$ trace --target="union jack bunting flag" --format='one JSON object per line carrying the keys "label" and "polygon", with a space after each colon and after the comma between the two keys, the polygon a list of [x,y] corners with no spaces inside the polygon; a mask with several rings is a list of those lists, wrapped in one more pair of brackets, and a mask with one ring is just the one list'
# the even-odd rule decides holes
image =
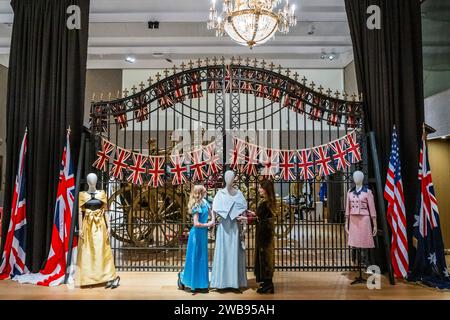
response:
{"label": "union jack bunting flag", "polygon": [[26,195],[25,172],[25,164],[27,149],[27,132],[25,132],[21,146],[19,157],[19,161],[13,194],[12,205],[8,230],[5,241],[0,266],[0,280],[28,273],[29,272],[25,264],[26,260],[26,233],[27,229],[26,212]]}
{"label": "union jack bunting flag", "polygon": [[356,132],[353,132],[345,136],[345,141],[347,145],[347,152],[349,159],[350,163],[354,164],[360,162],[362,159],[360,144],[357,141]]}
{"label": "union jack bunting flag", "polygon": [[341,121],[341,115],[338,114],[339,110],[338,103],[334,101],[332,102],[331,103],[331,113],[329,110],[328,115],[327,122],[329,125],[338,126]]}
{"label": "union jack bunting flag", "polygon": [[132,156],[133,160],[133,164],[128,167],[128,168],[131,173],[128,177],[127,180],[129,182],[136,185],[143,185],[143,176],[147,171],[145,165],[147,161],[147,157],[141,154],[137,153],[133,153]]}
{"label": "union jack bunting flag", "polygon": [[247,94],[252,94],[254,90],[253,87],[251,80],[253,79],[254,72],[246,71],[245,70],[244,76],[246,79],[250,79],[248,80],[243,80],[242,83],[241,88],[241,92]]}
{"label": "union jack bunting flag", "polygon": [[325,146],[320,146],[313,148],[313,151],[315,155],[315,164],[317,165],[318,169],[318,177],[327,176],[335,172],[335,170],[332,165],[333,160],[331,158],[328,153],[328,146],[324,145]]}
{"label": "union jack bunting flag", "polygon": [[142,94],[132,99],[133,100],[133,104],[135,108],[139,108],[134,111],[134,113],[136,122],[142,122],[149,119],[149,103],[148,103],[146,94]]}
{"label": "union jack bunting flag", "polygon": [[222,168],[220,164],[220,157],[216,152],[216,143],[214,142],[215,143],[211,143],[204,148],[204,152],[205,160],[208,166],[208,176],[213,175],[218,173]]}
{"label": "union jack bunting flag", "polygon": [[211,69],[208,71],[208,75],[210,79],[209,81],[208,79],[208,93],[216,93],[217,91],[222,89],[221,85],[217,79],[217,73],[218,73],[216,69]]}
{"label": "union jack bunting flag", "polygon": [[[57,191],[50,249],[44,268],[39,273],[23,275],[13,278],[20,283],[28,283],[46,286],[56,286],[64,283],[67,268],[76,265],[77,249],[77,236],[74,237],[71,249],[69,248],[69,244],[72,220],[75,191],[75,183],[74,170],[71,157],[70,147],[69,132],[66,137],[66,144],[63,151]],[[67,260],[70,249],[72,251],[70,264]],[[69,272],[69,276],[73,276],[73,272]],[[73,278],[69,280],[73,283]]]}
{"label": "union jack bunting flag", "polygon": [[311,150],[308,149],[298,150],[298,160],[297,167],[298,165],[300,179],[305,180],[309,180],[314,178],[314,162],[312,158]]}
{"label": "union jack bunting flag", "polygon": [[112,169],[111,167],[110,173],[112,176],[119,180],[123,180],[124,171],[129,168],[128,167],[127,161],[130,156],[131,156],[131,152],[125,149],[118,147],[116,147],[116,156],[113,162]]}
{"label": "union jack bunting flag", "polygon": [[266,148],[261,151],[261,162],[263,166],[262,172],[260,173],[264,176],[267,176],[271,178],[275,178],[279,170],[279,152],[276,150]]}
{"label": "union jack bunting flag", "polygon": [[323,109],[321,108],[321,104],[322,102],[319,96],[314,96],[313,99],[313,105],[310,110],[310,114],[309,117],[312,121],[313,120],[317,121],[321,119],[323,115]]}
{"label": "union jack bunting flag", "polygon": [[97,152],[97,158],[93,164],[94,165],[92,166],[101,171],[107,171],[108,161],[109,163],[110,155],[115,147],[113,144],[108,141],[104,139],[102,139],[101,145],[101,150]]}
{"label": "union jack bunting flag", "polygon": [[408,280],[418,282],[428,286],[440,289],[450,289],[450,278],[449,271],[446,264],[443,239],[440,223],[439,212],[432,179],[427,149],[426,138],[424,133],[420,152],[419,169],[419,174],[418,178],[420,185],[419,204],[420,202],[418,213],[415,217],[416,221],[413,228],[414,236],[417,240],[417,245],[414,260]]}
{"label": "union jack bunting flag", "polygon": [[257,85],[257,88],[255,92],[256,97],[259,97],[264,98],[269,96],[268,93],[268,86],[263,83],[261,83]]}
{"label": "union jack bunting flag", "polygon": [[189,96],[191,99],[198,98],[202,97],[203,96],[201,83],[200,78],[200,76],[198,72],[193,72],[191,75],[191,80],[192,82],[189,89]]}
{"label": "union jack bunting flag", "polygon": [[235,70],[231,71],[231,66],[229,65],[226,66],[225,85],[225,91],[228,93],[233,92],[237,92],[239,88],[238,81],[232,78],[235,76],[236,76],[236,72]]}
{"label": "union jack bunting flag", "polygon": [[387,217],[391,230],[391,247],[390,254],[395,276],[398,278],[406,278],[408,270],[409,261],[408,254],[408,245],[406,225],[406,213],[401,174],[400,149],[396,130],[394,126],[392,135],[391,150],[384,193],[384,197],[388,203]]}
{"label": "union jack bunting flag", "polygon": [[[96,129],[94,128],[98,128],[102,131],[100,132],[106,133],[108,128],[108,118],[106,110],[103,105],[96,105],[91,112],[90,118],[89,123],[90,121],[90,127]],[[100,130],[95,130],[98,131]]]}
{"label": "union jack bunting flag", "polygon": [[345,140],[339,139],[329,144],[330,149],[331,147],[332,153],[331,153],[337,170],[344,171],[350,166],[350,164],[346,157],[347,152],[346,151],[346,147]]}
{"label": "union jack bunting flag", "polygon": [[158,96],[158,103],[159,105],[163,110],[169,107],[174,105],[174,103],[170,96],[167,94],[165,89],[163,85],[162,84],[155,88],[156,96]]}
{"label": "union jack bunting flag", "polygon": [[295,180],[295,171],[296,163],[295,165],[296,160],[295,159],[296,155],[294,151],[285,150],[281,150],[280,152],[279,150],[280,161],[279,165],[280,169],[280,175],[282,179],[283,180],[287,181],[291,180]]}
{"label": "union jack bunting flag", "polygon": [[308,93],[302,89],[298,89],[297,94],[300,97],[296,99],[293,107],[295,112],[304,113],[305,111],[306,102],[305,102],[308,97]]}
{"label": "union jack bunting flag", "polygon": [[273,83],[273,86],[271,90],[271,95],[270,93],[269,99],[274,102],[279,102],[281,97],[281,88],[280,90],[281,85],[281,81],[279,78],[275,78],[272,83]]}
{"label": "union jack bunting flag", "polygon": [[184,101],[186,97],[185,96],[184,87],[183,89],[182,81],[181,77],[177,76],[178,77],[174,77],[173,80],[172,85],[174,89],[174,101],[176,102],[180,102]]}
{"label": "union jack bunting flag", "polygon": [[163,177],[165,173],[164,167],[165,161],[165,157],[163,156],[149,156],[148,159],[149,164],[148,173],[150,177],[150,182],[149,180],[148,186],[156,188],[156,187],[165,185],[164,184]]}
{"label": "union jack bunting flag", "polygon": [[356,119],[354,115],[353,116],[354,111],[355,113],[354,106],[350,104],[346,104],[346,110],[347,114],[346,123],[348,127],[352,128],[356,127]]}
{"label": "union jack bunting flag", "polygon": [[233,137],[233,148],[231,154],[231,161],[230,165],[232,169],[239,169],[245,158],[245,141],[239,139],[235,137]]}
{"label": "union jack bunting flag", "polygon": [[172,184],[173,185],[179,185],[187,182],[186,173],[187,175],[188,170],[187,166],[185,164],[185,156],[183,155],[176,154],[170,156],[170,159],[172,166],[170,169],[170,173],[173,175]]}
{"label": "union jack bunting flag", "polygon": [[261,150],[259,149],[257,145],[246,143],[247,149],[247,153],[244,158],[244,166],[243,171],[248,175],[257,175],[258,172],[257,167],[259,163],[259,155]]}
{"label": "union jack bunting flag", "polygon": [[203,159],[203,148],[199,148],[198,150],[195,150],[190,153],[190,159],[192,162],[190,168],[192,175],[192,180],[195,181],[203,181],[206,175],[206,171],[205,169],[207,165],[207,164]]}
{"label": "union jack bunting flag", "polygon": [[122,102],[111,103],[111,110],[113,111],[113,115],[116,123],[118,125],[120,129],[124,129],[128,126],[127,119],[126,107],[124,103]]}

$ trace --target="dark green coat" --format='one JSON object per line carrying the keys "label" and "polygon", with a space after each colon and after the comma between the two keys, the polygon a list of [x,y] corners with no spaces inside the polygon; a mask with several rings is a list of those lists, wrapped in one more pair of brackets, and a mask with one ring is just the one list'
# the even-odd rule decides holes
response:
{"label": "dark green coat", "polygon": [[274,216],[268,205],[267,201],[261,201],[258,206],[256,213],[257,217],[256,224],[255,251],[255,271],[256,281],[261,282],[272,279],[274,270]]}

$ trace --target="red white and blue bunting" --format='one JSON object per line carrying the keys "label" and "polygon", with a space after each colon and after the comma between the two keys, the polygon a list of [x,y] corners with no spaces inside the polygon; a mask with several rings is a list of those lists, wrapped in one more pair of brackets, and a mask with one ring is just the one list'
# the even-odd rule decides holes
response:
{"label": "red white and blue bunting", "polygon": [[346,135],[336,140],[315,147],[297,150],[281,150],[257,146],[235,137],[233,143],[233,148],[230,153],[231,159],[231,168],[238,171],[243,174],[250,175],[260,174],[260,175],[285,181],[306,180],[325,177],[333,174],[337,171],[345,171],[353,164],[359,163],[362,159],[360,144],[357,141],[356,131],[352,131]]}
{"label": "red white and blue bunting", "polygon": [[[231,168],[245,175],[260,175],[283,181],[308,180],[329,176],[338,171],[345,171],[353,164],[360,162],[362,158],[360,145],[357,139],[356,130],[338,139],[312,148],[296,150],[281,150],[263,147],[249,143],[239,138],[233,137],[233,147],[230,151],[231,158],[230,163]],[[216,152],[216,146],[215,141],[209,144],[181,154],[173,154],[167,157],[146,155],[119,147],[103,138],[101,148],[97,153],[97,158],[93,164],[96,169],[109,173],[111,177],[137,185],[147,185],[153,187],[163,186],[167,180],[174,185],[181,185],[189,181],[200,182],[222,171],[221,158]]]}

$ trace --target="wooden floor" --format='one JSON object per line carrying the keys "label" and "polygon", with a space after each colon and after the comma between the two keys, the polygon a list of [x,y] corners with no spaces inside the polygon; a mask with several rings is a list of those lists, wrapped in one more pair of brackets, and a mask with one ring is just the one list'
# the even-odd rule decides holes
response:
{"label": "wooden floor", "polygon": [[383,277],[381,290],[368,290],[365,284],[349,286],[356,273],[324,272],[277,272],[274,280],[276,291],[275,295],[260,295],[256,293],[254,278],[249,273],[249,284],[250,288],[241,294],[229,292],[221,293],[212,291],[207,294],[194,294],[178,290],[176,286],[177,273],[167,272],[123,272],[119,274],[122,280],[119,288],[112,290],[99,287],[83,289],[64,286],[49,288],[27,285],[21,285],[9,280],[0,282],[0,299],[24,300],[29,299],[75,299],[79,300],[96,299],[125,299],[130,300],[157,299],[161,300],[170,299],[218,299],[222,300],[233,299],[246,299],[313,300],[366,299],[370,300],[377,299],[443,299],[450,300],[450,292],[442,292],[412,284],[399,282],[394,286],[389,285],[387,279]]}

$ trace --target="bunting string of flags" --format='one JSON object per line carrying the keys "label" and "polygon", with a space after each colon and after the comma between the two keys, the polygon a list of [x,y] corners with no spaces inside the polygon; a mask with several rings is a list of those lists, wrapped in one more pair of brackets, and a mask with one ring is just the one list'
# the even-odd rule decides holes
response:
{"label": "bunting string of flags", "polygon": [[[362,160],[361,149],[356,136],[356,131],[352,131],[343,137],[325,144],[309,148],[297,150],[280,150],[258,146],[236,137],[233,138],[233,146],[230,152],[230,165],[232,169],[247,175],[260,175],[275,179],[290,181],[298,179],[307,180],[328,176],[338,171],[343,171]],[[170,178],[173,185],[180,185],[190,181],[204,181],[208,177],[222,171],[221,158],[217,153],[215,141],[209,144],[181,154],[173,154],[168,157],[147,155],[134,152],[117,146],[106,139],[102,139],[101,148],[97,153],[97,158],[93,164],[94,167],[101,171],[107,172],[117,180],[125,180],[136,185],[145,185],[156,187],[164,185],[165,181]]]}
{"label": "bunting string of flags", "polygon": [[317,176],[319,178],[331,175],[337,171],[344,171],[353,164],[359,163],[362,159],[360,144],[357,141],[356,130],[355,130],[338,139],[325,144],[309,148],[297,150],[280,150],[262,147],[247,142],[241,139],[235,137],[233,143],[233,148],[230,153],[231,159],[231,168],[247,175],[260,174],[274,179],[278,179],[286,181],[290,181],[298,179],[303,180],[310,180]]}
{"label": "bunting string of flags", "polygon": [[[325,120],[329,125],[338,126],[342,124],[350,128],[356,128],[358,124],[358,105],[354,103],[341,103],[337,100],[309,90],[296,82],[290,81],[276,74],[270,74],[264,71],[257,71],[245,69],[237,69],[227,64],[225,69],[221,67],[211,68],[206,72],[206,79],[204,79],[199,71],[192,71],[183,75],[176,75],[168,79],[163,79],[148,89],[130,97],[131,104],[125,100],[120,100],[112,102],[102,102],[93,106],[91,124],[97,126],[103,132],[107,132],[108,118],[111,115],[119,129],[125,129],[132,117],[127,116],[127,111],[133,112],[135,121],[139,123],[148,120],[150,116],[150,103],[155,100],[158,107],[164,110],[186,100],[186,98],[193,99],[203,98],[203,92],[202,81],[206,86],[205,91],[212,94],[223,91],[227,92],[240,92],[244,94],[253,94],[257,97],[268,99],[275,103],[280,102],[281,106],[301,114],[308,113],[311,120],[316,121]],[[308,103],[309,109],[305,108]],[[344,113],[346,118],[342,119]]]}

